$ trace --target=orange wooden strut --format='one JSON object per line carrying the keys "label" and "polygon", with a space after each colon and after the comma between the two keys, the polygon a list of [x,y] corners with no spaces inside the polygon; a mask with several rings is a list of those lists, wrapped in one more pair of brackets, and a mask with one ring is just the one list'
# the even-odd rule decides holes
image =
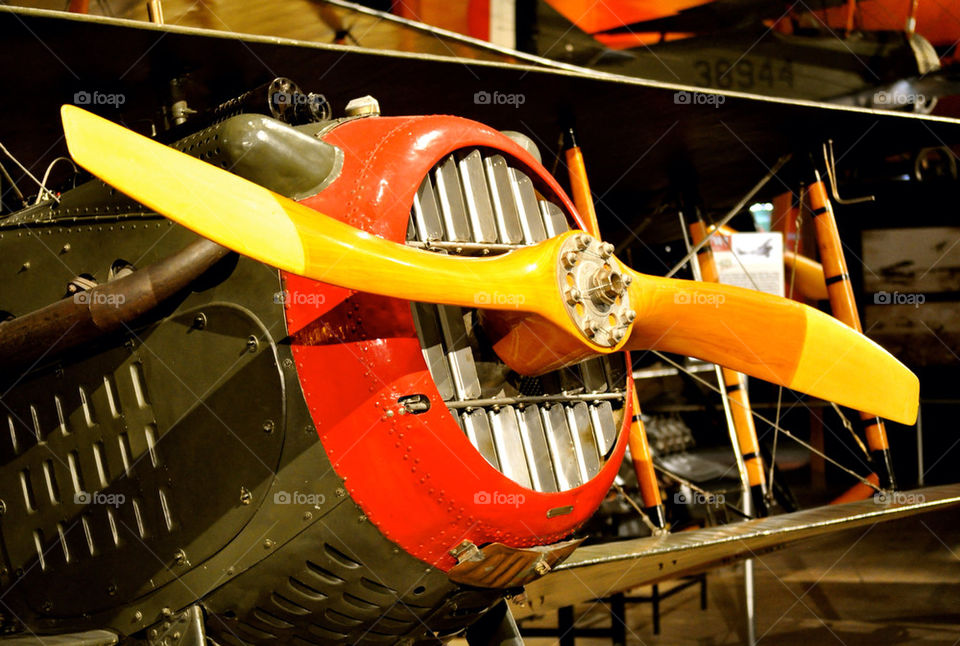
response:
{"label": "orange wooden strut", "polygon": [[[791,190],[772,198],[773,210],[771,229],[783,233],[784,262],[787,273],[787,287],[791,284],[791,274],[796,270],[797,276],[793,279],[795,289],[801,296],[814,300],[827,300],[826,286],[823,282],[822,266],[801,255],[800,236],[797,220],[800,213],[799,200]],[[800,300],[797,295],[788,291],[786,297]]]}
{"label": "orange wooden strut", "polygon": [[[642,418],[638,399],[635,388],[631,392],[633,414],[630,426],[628,442],[646,514],[657,527],[663,529],[666,525],[666,519],[648,440]],[[565,153],[567,168],[575,206],[583,219],[586,231],[596,237],[600,237],[599,226],[586,172],[584,159],[581,151],[575,141],[574,132],[571,128],[566,134],[566,143],[568,147]]]}
{"label": "orange wooden strut", "polygon": [[656,477],[646,431],[641,417],[638,399],[635,390],[631,393],[633,399],[632,406],[633,412],[629,432],[628,443],[644,506],[644,511],[656,526],[662,529],[667,525],[659,487]]}
{"label": "orange wooden strut", "polygon": [[[808,199],[816,230],[819,249],[824,270],[830,304],[835,317],[859,332],[862,328],[833,210],[823,181],[817,172],[816,182],[809,187]],[[888,440],[884,424],[880,418],[861,411],[860,417],[863,422],[869,449],[884,488],[896,488]]]}
{"label": "orange wooden strut", "polygon": [[[746,468],[755,510],[758,515],[765,516],[768,512],[766,500],[767,487],[763,463],[744,376],[736,371],[722,367],[724,387],[728,397],[740,452]],[[709,245],[703,247],[698,255],[702,280],[706,282],[719,282],[719,277]],[[698,244],[708,233],[703,221],[696,221],[689,225],[693,243]]]}
{"label": "orange wooden strut", "polygon": [[581,150],[576,142],[573,129],[569,129],[565,134],[565,157],[574,204],[584,221],[586,231],[595,237],[600,238],[598,221],[586,172],[584,159]]}

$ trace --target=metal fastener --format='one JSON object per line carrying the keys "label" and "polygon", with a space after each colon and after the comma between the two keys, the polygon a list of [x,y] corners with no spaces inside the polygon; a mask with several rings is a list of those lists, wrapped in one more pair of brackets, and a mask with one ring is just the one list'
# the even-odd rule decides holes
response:
{"label": "metal fastener", "polygon": [[350,100],[345,108],[345,114],[349,117],[372,116],[378,116],[380,113],[380,108],[378,100],[369,94],[364,96],[355,98]]}

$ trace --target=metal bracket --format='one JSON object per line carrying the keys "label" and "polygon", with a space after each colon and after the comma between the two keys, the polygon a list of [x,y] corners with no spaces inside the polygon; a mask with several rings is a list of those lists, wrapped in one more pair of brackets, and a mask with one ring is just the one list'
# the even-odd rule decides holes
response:
{"label": "metal bracket", "polygon": [[468,561],[477,560],[475,561],[483,560],[485,557],[483,553],[475,544],[468,540],[465,540],[449,552],[452,556],[456,558],[459,564]]}
{"label": "metal bracket", "polygon": [[146,644],[150,646],[205,646],[206,638],[202,611],[199,605],[195,604],[176,614],[172,613],[161,622],[148,629]]}
{"label": "metal bracket", "polygon": [[823,144],[823,150],[827,175],[830,183],[832,196],[834,201],[839,204],[846,205],[875,201],[875,196],[871,195],[862,197],[846,199],[841,198],[838,192],[832,139],[828,139],[827,143]]}
{"label": "metal bracket", "polygon": [[542,577],[573,553],[584,539],[575,539],[550,545],[525,548],[515,548],[499,543],[492,543],[484,546],[482,551],[470,541],[463,541],[450,552],[458,559],[458,563],[447,574],[455,582],[482,588],[498,588],[502,589],[519,588],[536,579]]}

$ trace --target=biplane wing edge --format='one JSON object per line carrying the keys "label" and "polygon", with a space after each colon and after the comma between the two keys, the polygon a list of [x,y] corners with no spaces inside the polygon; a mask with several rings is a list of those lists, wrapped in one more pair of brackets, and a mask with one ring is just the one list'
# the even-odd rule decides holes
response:
{"label": "biplane wing edge", "polygon": [[800,540],[867,525],[934,511],[960,504],[960,483],[892,493],[882,493],[866,500],[814,508],[788,514],[721,526],[645,538],[581,547],[567,560],[544,578],[529,585],[526,590],[528,605],[512,609],[517,618],[590,600],[602,598],[640,586],[697,572],[729,562],[762,554]]}

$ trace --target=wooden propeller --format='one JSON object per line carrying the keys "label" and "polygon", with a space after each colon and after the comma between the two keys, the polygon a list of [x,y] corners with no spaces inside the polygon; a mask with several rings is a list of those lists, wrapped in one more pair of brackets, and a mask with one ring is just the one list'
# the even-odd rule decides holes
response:
{"label": "wooden propeller", "polygon": [[919,382],[914,374],[874,342],[818,310],[785,299],[735,287],[645,275],[629,269],[613,256],[611,247],[580,231],[571,231],[538,244],[488,258],[460,258],[415,249],[366,233],[214,166],[156,142],[74,106],[63,106],[61,113],[69,151],[79,165],[137,201],[209,239],[272,266],[341,287],[410,300],[482,309],[501,359],[522,374],[534,375],[613,351],[655,349],[697,357],[769,381],[902,423],[914,423],[917,413]]}

